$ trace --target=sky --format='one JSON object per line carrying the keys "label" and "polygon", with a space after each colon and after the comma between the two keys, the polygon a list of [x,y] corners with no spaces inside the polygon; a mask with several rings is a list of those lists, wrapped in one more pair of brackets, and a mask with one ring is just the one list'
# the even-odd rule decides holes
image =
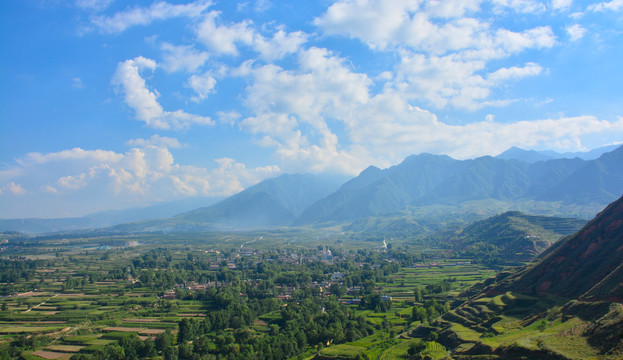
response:
{"label": "sky", "polygon": [[143,1],[99,0],[9,0],[0,3],[0,218],[79,216],[101,210],[133,207],[199,196],[230,196],[262,180],[287,173],[310,173],[354,176],[370,165],[386,168],[418,153],[446,154],[458,160],[498,154],[513,146],[534,150],[582,151],[623,142],[623,0],[599,1],[556,0],[548,1],[516,0],[349,0]]}

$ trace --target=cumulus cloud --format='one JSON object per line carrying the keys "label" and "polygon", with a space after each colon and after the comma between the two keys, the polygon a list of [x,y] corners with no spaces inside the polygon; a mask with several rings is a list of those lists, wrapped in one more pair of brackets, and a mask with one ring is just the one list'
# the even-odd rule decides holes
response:
{"label": "cumulus cloud", "polygon": [[133,26],[142,25],[148,25],[154,21],[159,20],[164,20],[177,17],[198,17],[211,5],[211,1],[207,0],[199,0],[191,3],[175,5],[163,1],[155,2],[150,7],[134,7],[118,13],[112,16],[94,16],[91,20],[92,25],[104,33],[118,34]]}
{"label": "cumulus cloud", "polygon": [[525,0],[493,0],[492,2],[497,6],[503,8],[509,8],[516,12],[523,13],[528,13],[535,14],[540,13],[545,11],[546,9],[545,5],[541,1]]}
{"label": "cumulus cloud", "polygon": [[[134,139],[127,142],[133,147],[123,153],[101,150],[86,150],[78,148],[51,153],[32,153],[17,161],[14,167],[20,170],[5,173],[0,184],[0,195],[3,201],[10,201],[9,195],[32,196],[42,203],[47,203],[49,211],[57,201],[73,202],[73,207],[82,209],[83,213],[119,206],[133,206],[161,201],[172,200],[194,195],[209,196],[229,196],[268,177],[273,177],[281,171],[277,165],[271,165],[249,168],[233,159],[226,158],[216,159],[214,168],[205,168],[177,163],[169,148],[181,146],[176,139],[154,135],[148,139]],[[0,209],[3,217],[7,217],[8,209]],[[59,213],[49,213],[45,216],[59,216]],[[25,184],[30,189],[39,189],[26,192]],[[81,215],[75,213],[66,215]]]}
{"label": "cumulus cloud", "polygon": [[[497,69],[501,72],[491,76],[492,81],[484,78],[482,72],[492,60],[504,59],[530,49],[552,48],[556,43],[556,38],[550,26],[539,26],[519,31],[513,31],[495,26],[487,20],[466,16],[479,10],[482,1],[467,1],[458,6],[454,0],[425,2],[421,5],[417,2],[396,0],[384,2],[339,1],[330,6],[323,15],[315,19],[314,23],[327,35],[341,35],[360,40],[376,51],[398,51],[400,61],[395,66],[394,79],[386,79],[389,84],[409,98],[440,108],[451,107],[473,110],[486,106],[501,106],[511,103],[512,99],[490,100],[492,87],[499,85],[503,75],[507,76],[506,80],[519,78],[518,67],[511,67],[515,72],[511,78],[509,69]],[[539,3],[528,1],[498,1],[496,5],[514,9],[535,8],[529,11],[540,11]],[[535,64],[524,69],[523,76],[539,74],[540,65]]]}
{"label": "cumulus cloud", "polygon": [[217,11],[211,11],[198,26],[196,31],[198,40],[206,46],[212,52],[216,54],[238,55],[237,43],[251,45],[256,32],[251,28],[251,23],[248,21],[226,25],[217,24],[217,19],[220,13]]}
{"label": "cumulus cloud", "polygon": [[503,68],[499,69],[492,73],[488,75],[488,79],[494,82],[498,82],[506,80],[514,79],[518,79],[527,76],[533,76],[538,75],[544,70],[540,65],[533,63],[529,63],[522,67],[517,67]]}
{"label": "cumulus cloud", "polygon": [[112,151],[100,150],[84,150],[80,148],[71,148],[73,149],[64,150],[57,152],[44,154],[37,152],[28,153],[23,159],[18,159],[17,162],[22,165],[33,164],[45,164],[49,163],[69,160],[70,161],[78,161],[83,160],[115,163],[121,159],[121,155]]}
{"label": "cumulus cloud", "polygon": [[598,4],[593,4],[588,7],[589,10],[596,12],[605,11],[609,10],[610,11],[618,11],[622,9],[623,9],[623,0],[610,0],[612,1],[597,3]]}
{"label": "cumulus cloud", "polygon": [[206,73],[199,75],[193,75],[189,78],[188,82],[188,86],[193,89],[196,95],[191,96],[191,101],[196,102],[202,101],[208,97],[208,95],[214,92],[217,81],[210,73],[206,72]]}
{"label": "cumulus cloud", "polygon": [[[354,1],[338,1],[329,7],[326,13],[314,20],[314,24],[330,35],[344,35],[361,40],[373,49],[382,50],[392,47],[406,47],[439,55],[452,51],[467,49],[496,53],[516,52],[528,48],[553,46],[555,36],[549,27],[539,27],[521,32],[514,32],[503,29],[496,29],[488,22],[474,18],[459,16],[469,11],[476,11],[479,7],[479,1],[464,2],[462,6],[456,6],[455,2],[429,2],[426,8],[421,8],[417,2],[402,0],[380,2]],[[540,7],[540,3],[529,1],[507,1],[501,0],[497,3],[517,9],[526,9],[525,2]],[[439,22],[437,17],[444,17]],[[451,8],[455,10],[441,10]]]}
{"label": "cumulus cloud", "polygon": [[162,68],[168,72],[174,72],[182,70],[189,72],[194,72],[199,68],[203,66],[209,58],[209,55],[205,52],[196,51],[192,46],[187,45],[177,46],[167,43],[163,43],[161,47],[164,53],[163,56]]}
{"label": "cumulus cloud", "polygon": [[201,116],[187,113],[181,110],[177,110],[172,112],[164,110],[157,100],[158,96],[157,92],[148,89],[145,81],[140,72],[146,69],[152,71],[156,69],[157,65],[155,61],[140,56],[136,58],[127,60],[118,64],[117,69],[111,82],[124,92],[126,104],[135,111],[137,119],[145,122],[148,126],[159,129],[177,129],[186,128],[192,125],[213,125],[213,121],[208,117]]}
{"label": "cumulus cloud", "polygon": [[253,28],[253,22],[245,20],[241,22],[225,24],[219,21],[220,12],[216,11],[211,11],[197,27],[196,31],[198,41],[202,43],[213,53],[217,55],[239,55],[239,45],[247,46],[259,53],[259,57],[268,62],[280,59],[289,54],[297,52],[300,48],[308,39],[309,35],[301,31],[297,31],[288,33],[282,27],[278,27],[275,32],[269,36],[265,36],[261,34]]}
{"label": "cumulus cloud", "polygon": [[555,10],[562,10],[567,9],[572,5],[573,1],[574,0],[552,0],[551,3],[551,7]]}
{"label": "cumulus cloud", "polygon": [[245,104],[255,114],[240,121],[240,128],[257,135],[259,144],[274,148],[275,154],[289,171],[306,171],[319,172],[326,171],[354,173],[362,169],[363,163],[370,160],[368,155],[358,150],[340,148],[337,135],[333,133],[326,121],[327,116],[344,119],[344,115],[369,99],[368,88],[373,82],[365,75],[351,72],[343,60],[325,49],[313,48],[300,52],[298,60],[299,70],[286,70],[273,64],[254,67],[245,66],[239,72],[252,78],[252,83],[246,90]]}
{"label": "cumulus cloud", "polygon": [[0,195],[1,195],[5,192],[7,192],[13,195],[25,195],[27,192],[22,186],[21,184],[13,182],[9,182],[0,188]]}
{"label": "cumulus cloud", "polygon": [[[245,63],[238,70],[239,76],[246,76],[250,82],[245,94],[245,104],[254,114],[239,121],[240,128],[255,135],[260,145],[272,148],[286,171],[338,171],[355,174],[371,163],[381,166],[396,162],[413,153],[430,152],[465,158],[498,153],[514,145],[529,147],[578,148],[582,136],[612,132],[623,132],[623,120],[611,122],[588,116],[501,123],[491,114],[482,121],[464,125],[453,125],[441,122],[433,112],[411,104],[412,99],[427,99],[441,107],[448,105],[466,108],[488,102],[493,105],[514,100],[488,100],[489,90],[493,87],[530,76],[537,76],[546,70],[540,65],[532,62],[523,65],[499,68],[485,75],[478,75],[485,70],[485,62],[477,60],[467,61],[461,54],[438,57],[414,53],[402,56],[403,63],[396,68],[396,76],[377,94],[372,93],[373,81],[364,74],[353,72],[345,60],[324,49],[313,48],[299,53],[298,68],[289,71],[273,64],[259,66],[253,63]],[[345,129],[339,138],[335,128]]]}
{"label": "cumulus cloud", "polygon": [[75,176],[70,175],[64,176],[58,179],[57,182],[59,186],[69,189],[73,189],[73,190],[81,188],[87,185],[86,179],[86,175],[87,174],[83,173]]}
{"label": "cumulus cloud", "polygon": [[588,30],[579,24],[575,24],[570,26],[566,27],[566,30],[569,35],[571,41],[576,41],[584,37],[584,36],[586,32]]}
{"label": "cumulus cloud", "polygon": [[237,120],[241,117],[241,114],[235,111],[228,111],[230,112],[222,111],[218,111],[217,114],[218,120],[220,124],[234,125]]}
{"label": "cumulus cloud", "polygon": [[283,30],[279,30],[273,34],[272,38],[266,38],[260,35],[256,35],[253,45],[254,49],[259,52],[262,58],[267,61],[272,61],[280,59],[289,54],[297,52],[303,43],[307,42],[308,35],[300,31],[289,33],[287,33]]}
{"label": "cumulus cloud", "polygon": [[411,154],[425,152],[450,155],[462,159],[498,153],[512,146],[553,148],[563,150],[581,148],[581,138],[590,134],[623,133],[623,118],[613,121],[602,120],[591,116],[566,117],[509,123],[495,122],[493,117],[489,116],[483,121],[462,125],[452,125],[441,122],[432,112],[410,105],[397,94],[388,93],[374,97],[364,106],[355,109],[349,122],[350,135],[354,143],[366,146],[368,151],[396,162]]}

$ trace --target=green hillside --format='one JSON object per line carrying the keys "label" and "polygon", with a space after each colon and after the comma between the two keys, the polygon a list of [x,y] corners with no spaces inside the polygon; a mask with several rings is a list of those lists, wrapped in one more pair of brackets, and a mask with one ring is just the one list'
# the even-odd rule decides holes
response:
{"label": "green hillside", "polygon": [[623,197],[609,206],[579,231],[563,239],[540,256],[537,262],[512,273],[504,272],[460,295],[467,301],[456,304],[453,309],[438,319],[435,324],[439,330],[439,341],[447,347],[454,349],[451,355],[453,359],[620,359],[623,354],[623,204]]}
{"label": "green hillside", "polygon": [[539,216],[528,215],[515,211],[510,211],[469,225],[452,239],[457,249],[467,252],[475,253],[482,249],[495,252],[502,259],[514,261],[527,261],[538,255],[563,236],[571,234],[580,229],[587,222],[579,219]]}

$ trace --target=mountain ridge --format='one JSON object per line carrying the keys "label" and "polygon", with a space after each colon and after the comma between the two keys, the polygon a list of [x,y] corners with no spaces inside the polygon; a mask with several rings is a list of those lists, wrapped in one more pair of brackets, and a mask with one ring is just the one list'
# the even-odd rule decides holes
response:
{"label": "mountain ridge", "polygon": [[412,155],[399,164],[384,170],[368,169],[332,194],[307,208],[295,222],[296,225],[345,221],[363,217],[396,213],[406,208],[437,204],[455,205],[468,201],[494,199],[514,202],[524,200],[569,204],[601,208],[623,194],[623,146],[605,154],[594,160],[564,159],[541,161],[532,164],[517,160],[505,160],[487,156],[470,160],[457,160],[444,156],[426,154]]}

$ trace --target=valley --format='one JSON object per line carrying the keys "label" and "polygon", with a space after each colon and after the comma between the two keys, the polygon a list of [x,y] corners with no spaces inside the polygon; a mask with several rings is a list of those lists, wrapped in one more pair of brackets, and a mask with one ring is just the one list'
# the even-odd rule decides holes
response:
{"label": "valley", "polygon": [[[520,357],[558,359],[616,359],[623,353],[620,262],[622,200],[618,201],[583,228],[584,222],[571,219],[533,216],[513,212],[434,233],[404,233],[391,238],[365,231],[283,229],[229,232],[183,232],[85,236],[50,235],[33,237],[5,232],[1,258],[0,301],[0,358],[37,359],[402,359],[512,359]],[[595,254],[608,253],[609,262],[600,261],[600,268],[585,260],[581,279],[574,276],[557,288],[546,277],[564,274],[565,264],[546,265],[568,247],[575,250],[564,257],[575,263],[583,248]],[[558,238],[581,229],[578,233],[557,242]],[[545,249],[535,264],[527,262]],[[584,285],[574,293],[572,284]]]}

